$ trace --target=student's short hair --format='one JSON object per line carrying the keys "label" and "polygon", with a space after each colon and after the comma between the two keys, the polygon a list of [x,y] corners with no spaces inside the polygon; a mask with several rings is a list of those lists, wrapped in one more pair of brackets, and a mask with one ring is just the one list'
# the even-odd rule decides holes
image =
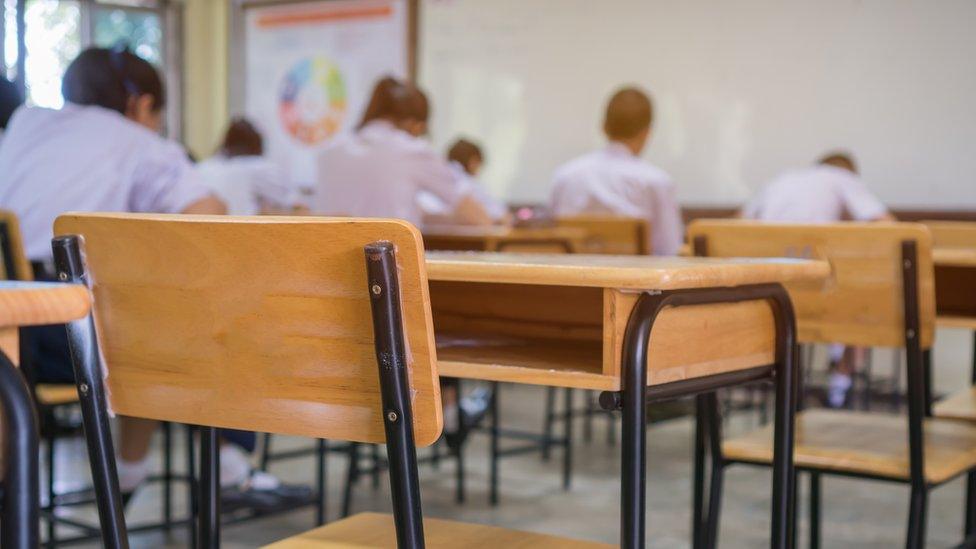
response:
{"label": "student's short hair", "polygon": [[263,137],[254,126],[251,122],[244,118],[234,118],[226,130],[220,153],[228,157],[245,156],[259,156],[263,154]]}
{"label": "student's short hair", "polygon": [[457,140],[448,150],[448,160],[459,163],[467,172],[470,163],[474,158],[483,161],[483,154],[479,146],[472,142],[462,138]]}
{"label": "student's short hair", "polygon": [[23,99],[16,85],[0,76],[0,129],[6,128],[10,118],[16,109],[23,104]]}
{"label": "student's short hair", "polygon": [[399,80],[391,76],[386,76],[379,80],[374,87],[372,94],[361,121],[358,127],[362,127],[371,121],[381,119],[388,120],[395,123],[410,120],[426,122],[429,116],[429,103],[425,93],[413,84]]}
{"label": "student's short hair", "polygon": [[850,153],[843,151],[834,151],[825,155],[818,160],[818,164],[823,165],[828,165],[848,170],[852,173],[856,174],[858,173],[858,169],[853,157]]}
{"label": "student's short hair", "polygon": [[604,130],[607,136],[612,139],[628,139],[636,136],[646,129],[650,127],[653,119],[653,106],[650,97],[643,91],[635,87],[626,87],[615,92],[608,102],[604,123]]}
{"label": "student's short hair", "polygon": [[62,95],[66,101],[81,105],[95,105],[125,114],[130,98],[148,94],[153,98],[152,109],[157,112],[165,106],[165,95],[162,80],[156,69],[147,61],[123,47],[110,49],[102,48],[89,48],[81,52],[71,63],[65,72],[62,82]]}

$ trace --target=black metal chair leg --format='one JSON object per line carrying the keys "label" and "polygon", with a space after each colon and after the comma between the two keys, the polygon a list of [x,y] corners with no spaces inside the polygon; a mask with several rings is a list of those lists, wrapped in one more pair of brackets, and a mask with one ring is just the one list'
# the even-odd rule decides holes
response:
{"label": "black metal chair leg", "polygon": [[188,481],[187,498],[188,496],[187,506],[189,517],[189,527],[188,532],[189,536],[189,546],[193,549],[197,549],[198,527],[199,510],[198,503],[199,488],[196,473],[196,463],[194,433],[194,427],[191,425],[186,425],[186,452],[187,460],[186,465]]}
{"label": "black metal chair leg", "polygon": [[705,473],[707,414],[707,406],[704,402],[704,395],[699,395],[695,397],[696,409],[696,416],[694,447],[693,483],[693,499],[692,540],[694,549],[704,549],[706,527],[705,504]]}
{"label": "black metal chair leg", "polygon": [[721,451],[721,429],[722,425],[719,410],[719,405],[716,392],[711,392],[702,396],[702,400],[705,405],[706,413],[708,420],[706,424],[710,459],[710,473],[707,518],[707,528],[704,541],[706,547],[711,548],[717,547],[719,529],[725,466]]}
{"label": "black metal chair leg", "polygon": [[778,361],[775,379],[775,403],[773,457],[773,475],[771,547],[789,548],[795,538],[795,530],[794,509],[796,501],[796,479],[794,459],[795,421],[799,388],[797,353],[792,305],[784,292],[777,300],[779,306],[776,313],[778,327],[777,350]]}
{"label": "black metal chair leg", "polygon": [[353,487],[359,476],[359,443],[350,442],[348,449],[349,460],[347,472],[347,477],[345,482],[341,516],[344,518],[349,516],[351,512]]}
{"label": "black metal chair leg", "polygon": [[976,533],[976,472],[969,472],[967,475],[966,498],[964,529],[964,537],[968,538]]}
{"label": "black metal chair leg", "polygon": [[810,549],[819,549],[821,545],[821,476],[819,472],[810,472],[809,477],[810,482],[809,487],[809,513],[810,529],[809,533]]}
{"label": "black metal chair leg", "polygon": [[613,448],[616,444],[616,430],[617,420],[615,415],[611,413],[606,413],[607,421],[607,444]]}
{"label": "black metal chair leg", "polygon": [[461,441],[456,447],[454,451],[454,455],[456,464],[456,493],[455,498],[457,503],[464,503],[465,499],[465,476],[464,453],[464,448],[465,442]]}
{"label": "black metal chair leg", "polygon": [[490,478],[489,501],[492,506],[497,506],[499,502],[499,463],[500,459],[499,452],[500,427],[499,406],[499,384],[493,381],[492,397],[490,403]]}
{"label": "black metal chair leg", "polygon": [[5,475],[0,518],[2,525],[0,532],[0,547],[16,549],[33,549],[39,546],[39,485],[38,456],[39,450],[36,409],[30,395],[30,391],[21,373],[7,356],[0,351],[0,406],[3,418],[2,431]]}
{"label": "black metal chair leg", "polygon": [[172,461],[172,425],[168,422],[163,422],[162,426],[163,442],[163,489],[162,494],[163,502],[163,529],[167,532],[171,531],[172,521],[172,484],[173,480]]}
{"label": "black metal chair leg", "polygon": [[907,549],[923,549],[925,544],[927,515],[927,491],[925,487],[912,486],[906,545]]}
{"label": "black metal chair leg", "polygon": [[200,519],[198,535],[198,546],[202,549],[216,549],[220,547],[220,494],[219,439],[217,429],[212,427],[199,427],[201,448],[200,455]]}
{"label": "black metal chair leg", "polygon": [[316,525],[320,526],[325,524],[327,515],[326,501],[327,493],[327,464],[328,444],[326,440],[318,438],[316,452],[316,483],[317,487],[316,510]]}
{"label": "black metal chair leg", "polygon": [[585,405],[583,433],[584,442],[588,444],[592,441],[593,427],[593,418],[595,410],[595,401],[592,391],[584,391],[585,397]]}
{"label": "black metal chair leg", "polygon": [[556,387],[546,387],[546,395],[543,434],[542,457],[543,461],[549,461],[551,454],[551,442],[553,438],[553,426],[555,413],[556,397]]}
{"label": "black metal chair leg", "polygon": [[[46,470],[47,482],[46,486],[47,496],[47,504],[49,511],[49,515],[46,524],[46,546],[50,548],[56,547],[57,543],[57,528],[56,513],[57,509],[56,500],[57,494],[55,489],[56,453],[56,443],[57,437],[55,433],[57,429],[57,425],[52,425],[52,431],[47,440],[46,449]],[[50,418],[54,423],[55,419],[52,413]]]}
{"label": "black metal chair leg", "polygon": [[573,413],[573,389],[569,388],[564,388],[565,407],[563,453],[563,490],[569,490],[571,486],[572,470],[573,444],[573,430],[574,426]]}
{"label": "black metal chair leg", "polygon": [[273,436],[271,433],[264,433],[261,455],[259,463],[259,470],[267,472],[271,458],[271,452]]}

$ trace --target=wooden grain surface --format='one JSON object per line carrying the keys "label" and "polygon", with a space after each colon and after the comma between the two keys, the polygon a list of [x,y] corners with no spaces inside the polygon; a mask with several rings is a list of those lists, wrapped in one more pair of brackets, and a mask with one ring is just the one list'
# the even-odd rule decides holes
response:
{"label": "wooden grain surface", "polygon": [[0,226],[6,228],[7,241],[0,241],[0,248],[5,253],[9,247],[9,252],[13,265],[12,272],[7,272],[7,267],[0,261],[0,278],[8,280],[15,280],[28,281],[33,280],[33,271],[25,252],[19,221],[15,213],[7,210],[0,210]]}
{"label": "wooden grain surface", "polygon": [[564,253],[581,251],[587,233],[582,228],[553,226],[534,227],[490,226],[426,225],[422,231],[426,250],[511,252],[518,253]]}
{"label": "wooden grain surface", "polygon": [[620,217],[598,216],[568,216],[554,219],[558,227],[569,227],[584,230],[584,237],[580,245],[579,253],[596,254],[635,255],[646,255],[651,253],[648,225],[645,219]]}
{"label": "wooden grain surface", "polygon": [[89,312],[90,302],[88,290],[80,285],[34,282],[8,281],[0,281],[0,327],[11,327],[35,325],[60,324],[83,317]]}
{"label": "wooden grain surface", "polygon": [[[424,518],[424,533],[427,547],[440,548],[493,549],[499,548],[514,549],[607,549],[615,546],[601,543],[577,540],[483,525],[464,523],[439,519]],[[361,513],[267,546],[270,549],[289,549],[388,548],[397,547],[393,516],[374,513]]]}
{"label": "wooden grain surface", "polygon": [[[795,460],[798,467],[813,467],[842,472],[869,474],[905,480],[910,477],[907,424],[907,417],[875,413],[822,410],[811,410],[797,414]],[[927,419],[925,423],[925,476],[929,482],[940,483],[976,466],[976,425],[944,419]],[[731,439],[723,443],[723,455],[728,459],[770,463],[772,456],[772,425],[740,437]]]}
{"label": "wooden grain surface", "polygon": [[826,262],[796,259],[761,258],[757,259],[732,259],[597,255],[581,254],[546,255],[469,252],[431,252],[426,255],[429,280],[572,286],[643,290],[663,290],[734,286],[775,282],[819,282],[829,275],[830,269]]}
{"label": "wooden grain surface", "polygon": [[264,217],[66,214],[56,220],[56,234],[83,234],[93,285],[95,319],[107,368],[111,406],[119,414],[193,424],[367,442],[385,441],[363,246],[387,239],[396,245],[417,444],[426,445],[437,439],[441,429],[441,408],[423,252],[419,232],[404,221],[306,217]]}
{"label": "wooden grain surface", "polygon": [[830,342],[854,345],[899,347],[904,345],[904,334],[901,241],[912,240],[917,242],[919,304],[922,346],[928,349],[934,340],[935,296],[931,240],[928,230],[924,225],[905,223],[844,223],[823,225],[773,224],[728,220],[696,221],[689,228],[689,240],[701,236],[706,238],[708,255],[716,257],[801,257],[827,261],[830,267],[830,276],[821,284],[787,284],[796,310],[800,338],[801,342]]}

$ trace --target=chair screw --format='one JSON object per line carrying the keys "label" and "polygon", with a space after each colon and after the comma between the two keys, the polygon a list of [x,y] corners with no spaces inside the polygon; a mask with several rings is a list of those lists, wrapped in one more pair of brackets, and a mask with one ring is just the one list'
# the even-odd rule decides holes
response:
{"label": "chair screw", "polygon": [[388,421],[392,423],[397,421],[398,417],[398,415],[395,411],[391,410],[387,412],[386,416]]}
{"label": "chair screw", "polygon": [[380,285],[376,284],[373,284],[371,288],[373,294],[376,295],[380,295],[382,291],[382,289]]}
{"label": "chair screw", "polygon": [[85,383],[81,383],[83,384],[80,384],[79,388],[82,394],[87,394],[89,389],[89,386]]}
{"label": "chair screw", "polygon": [[61,281],[67,281],[68,279],[68,274],[65,272],[61,272],[58,276]]}

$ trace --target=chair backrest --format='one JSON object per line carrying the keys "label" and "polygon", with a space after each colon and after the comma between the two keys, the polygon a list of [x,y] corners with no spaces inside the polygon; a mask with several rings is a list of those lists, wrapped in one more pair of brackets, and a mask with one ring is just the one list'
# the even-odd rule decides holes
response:
{"label": "chair backrest", "polygon": [[902,243],[908,241],[914,242],[917,250],[917,271],[920,341],[923,349],[930,348],[934,338],[935,308],[931,237],[925,225],[908,223],[841,223],[822,225],[772,224],[731,220],[697,220],[688,227],[689,240],[704,247],[702,255],[721,257],[796,257],[825,260],[831,265],[831,276],[821,285],[787,285],[796,310],[799,342],[808,343],[843,343],[848,345],[903,347],[905,342],[904,262],[902,256]]}
{"label": "chair backrest", "polygon": [[17,280],[28,281],[33,280],[33,272],[26,255],[18,219],[15,213],[7,210],[0,210],[0,277],[5,280]]}
{"label": "chair backrest", "polygon": [[555,223],[559,226],[583,228],[587,233],[583,243],[583,249],[576,251],[580,253],[624,255],[646,255],[651,253],[648,226],[646,220],[635,218],[604,216],[570,216],[557,218]]}
{"label": "chair backrest", "polygon": [[976,222],[927,221],[922,222],[928,227],[932,235],[932,239],[934,247],[939,248],[957,248],[976,249]]}
{"label": "chair backrest", "polygon": [[405,221],[340,218],[192,216],[121,214],[64,214],[55,223],[55,234],[82,236],[94,305],[93,311],[112,409],[117,414],[200,425],[375,443],[386,441],[369,289],[380,288],[368,282],[364,246],[379,241],[390,241],[395,245],[416,443],[425,446],[438,439],[442,426],[438,378],[423,247],[419,232]]}

